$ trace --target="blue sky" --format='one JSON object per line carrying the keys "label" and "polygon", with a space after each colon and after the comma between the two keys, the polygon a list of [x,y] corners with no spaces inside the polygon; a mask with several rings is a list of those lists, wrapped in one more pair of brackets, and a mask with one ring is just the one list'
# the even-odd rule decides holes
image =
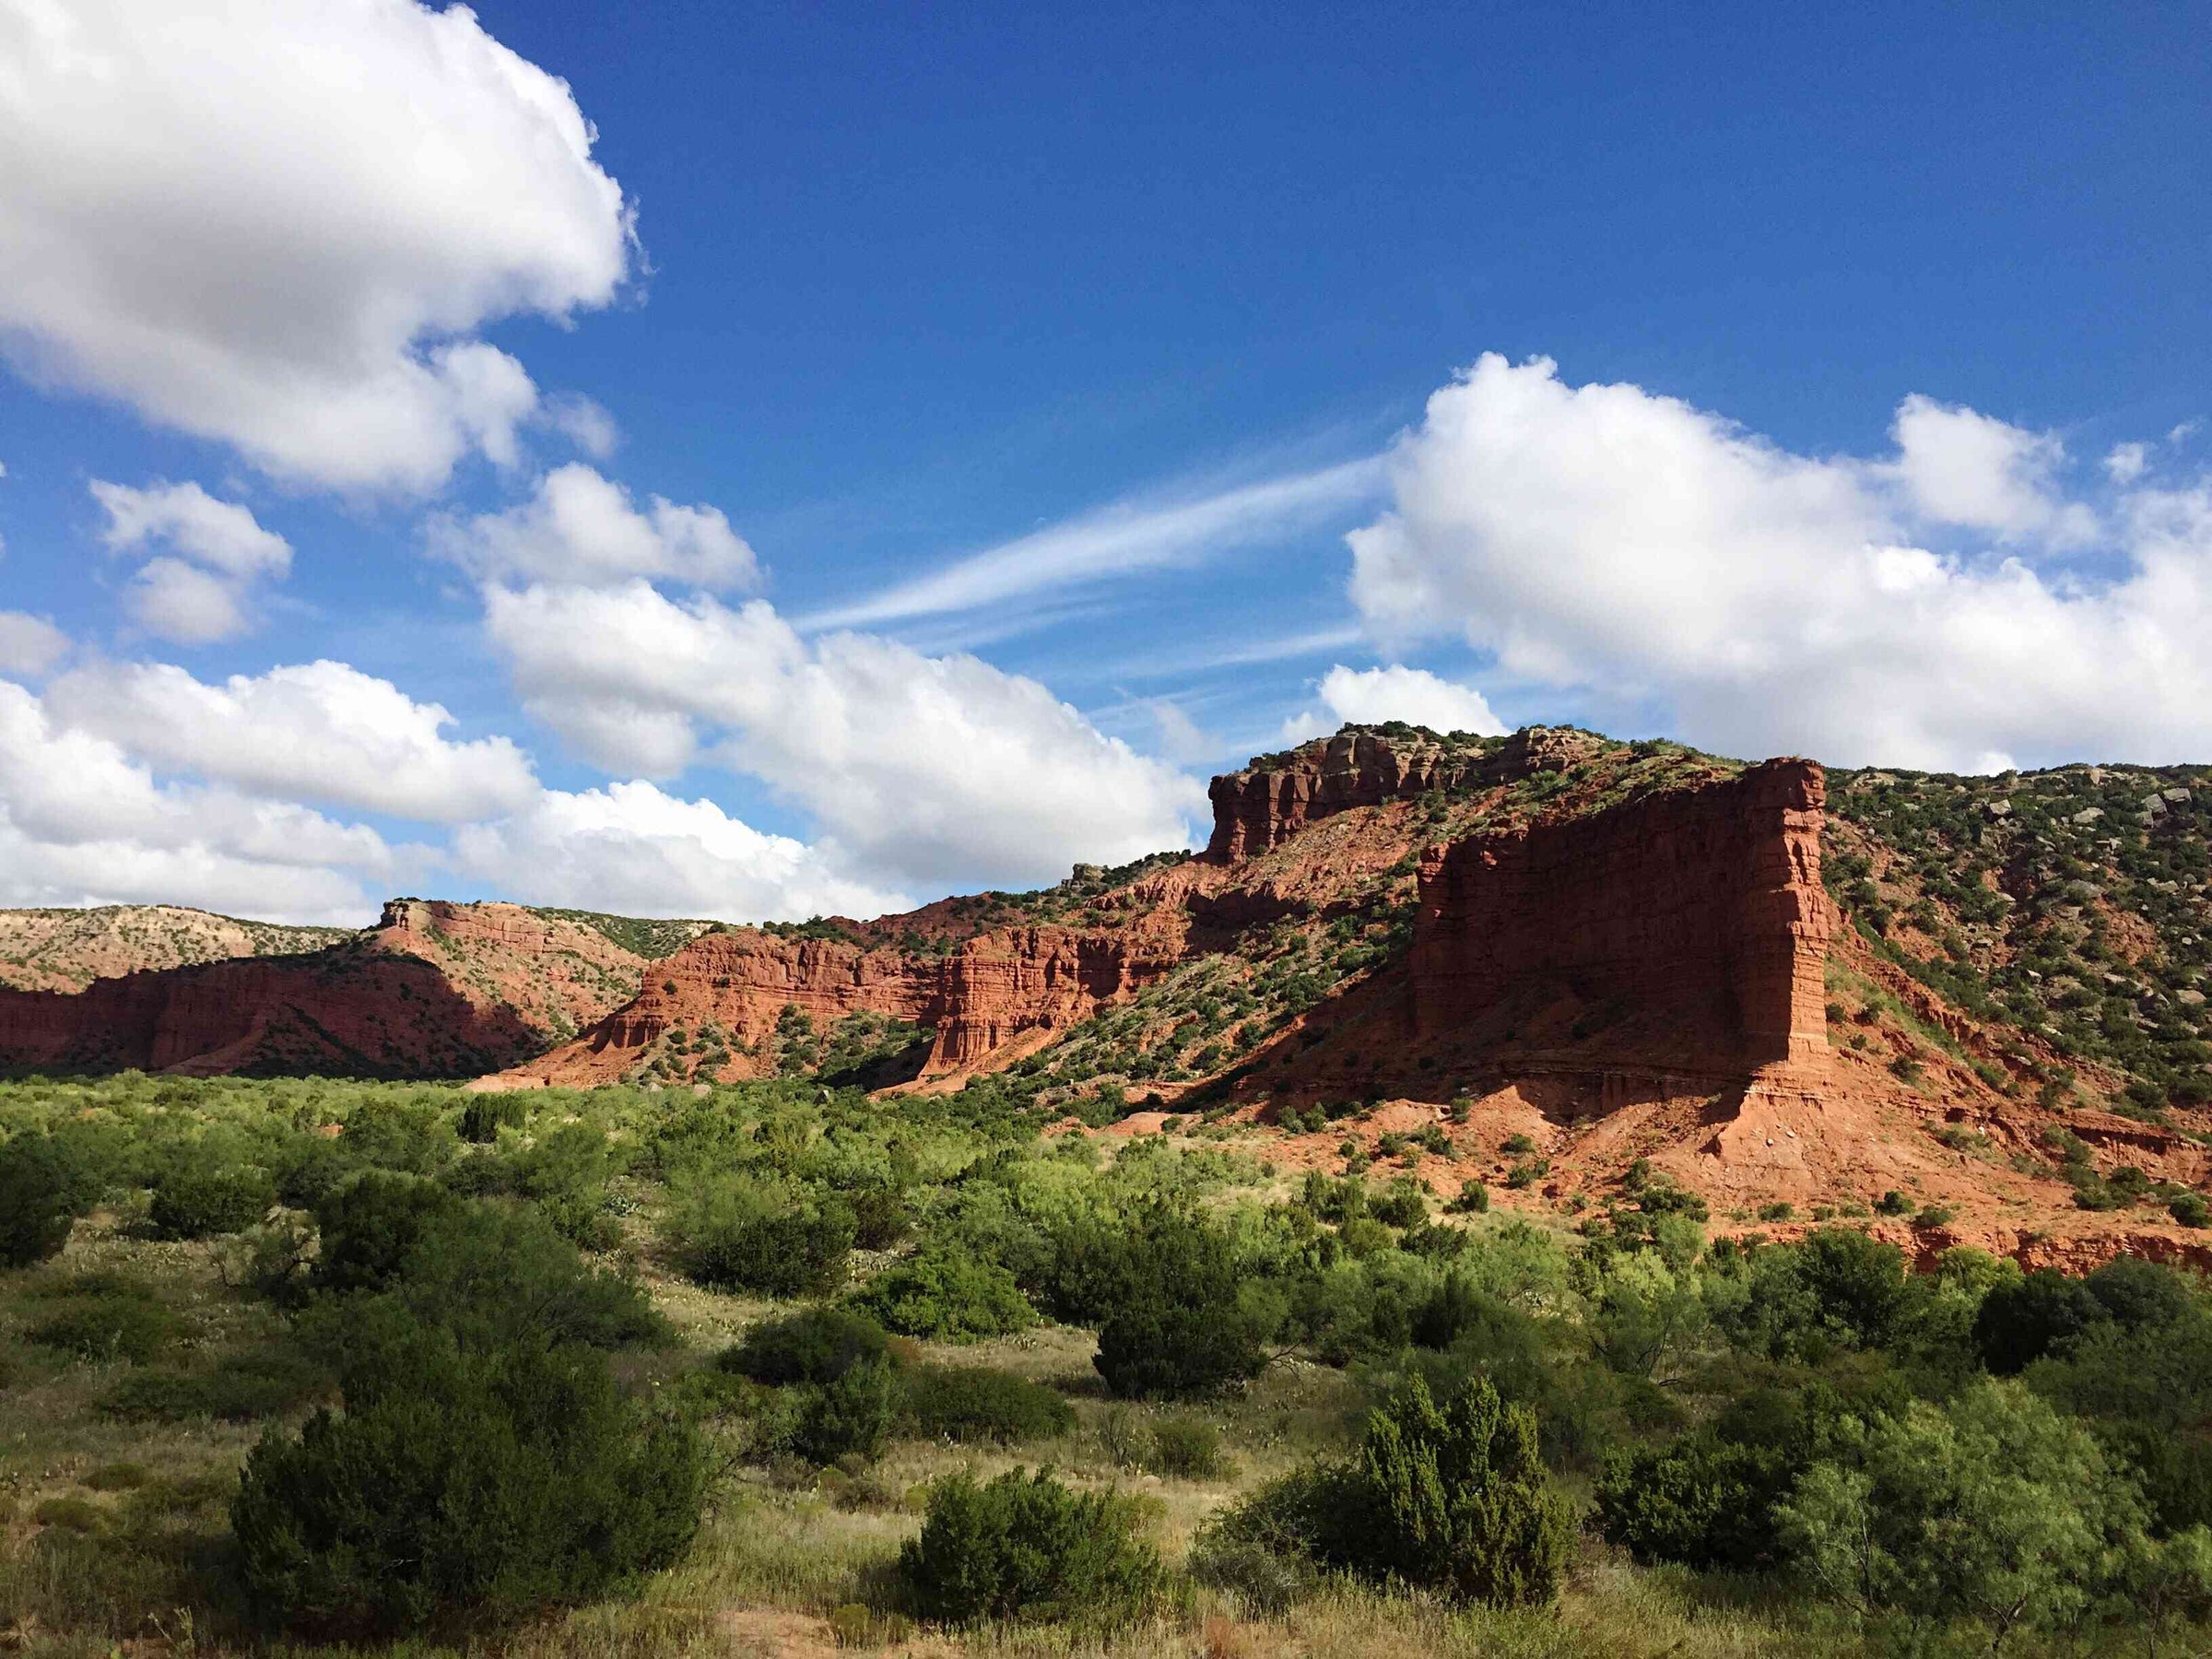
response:
{"label": "blue sky", "polygon": [[469,17],[377,0],[336,17],[272,0],[0,2],[0,904],[167,898],[253,913],[357,917],[398,888],[747,917],[921,901],[947,888],[1027,884],[1199,831],[1205,774],[1349,717],[1495,727],[1559,719],[1731,749],[1977,770],[2078,759],[2202,760],[2212,737],[2212,486],[2206,481],[2206,17],[2190,6],[1194,8],[481,6]]}

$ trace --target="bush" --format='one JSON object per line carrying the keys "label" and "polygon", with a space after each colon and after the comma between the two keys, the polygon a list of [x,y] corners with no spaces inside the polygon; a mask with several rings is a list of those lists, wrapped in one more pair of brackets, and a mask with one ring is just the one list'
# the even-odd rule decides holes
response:
{"label": "bush", "polygon": [[686,1273],[699,1283],[715,1288],[750,1290],[779,1297],[828,1294],[844,1283],[857,1228],[852,1208],[834,1195],[819,1197],[744,1177],[695,1177],[671,1197],[670,1232]]}
{"label": "bush", "polygon": [[1635,1450],[1610,1458],[1597,1484],[1599,1531],[1608,1541],[1627,1547],[1639,1561],[1677,1561],[1698,1569],[1752,1570],[1770,1559],[1773,1547],[1772,1506],[1789,1491],[1801,1465],[1780,1446],[1731,1443],[1710,1434],[1688,1435],[1666,1446]]}
{"label": "bush", "polygon": [[502,1127],[521,1128],[526,1120],[526,1109],[520,1095],[512,1092],[485,1092],[473,1095],[464,1108],[457,1127],[461,1138],[474,1144],[490,1145],[495,1143]]}
{"label": "bush", "polygon": [[845,1194],[854,1218],[854,1247],[869,1251],[886,1250],[900,1242],[912,1230],[912,1216],[899,1187],[885,1182],[860,1186]]}
{"label": "bush", "polygon": [[888,1359],[857,1362],[831,1382],[806,1387],[790,1440],[790,1449],[813,1463],[826,1466],[852,1457],[871,1461],[879,1456],[889,1433],[896,1407],[897,1384],[893,1368]]}
{"label": "bush", "polygon": [[557,1127],[509,1160],[513,1191],[531,1201],[562,1236],[586,1248],[606,1249],[619,1241],[620,1229],[606,1212],[608,1180],[616,1166],[605,1132],[591,1124],[578,1123]]}
{"label": "bush", "polygon": [[1538,1456],[1536,1421],[1528,1407],[1505,1404],[1487,1378],[1470,1382],[1441,1411],[1418,1373],[1384,1406],[1371,1413],[1360,1452],[1349,1464],[1317,1464],[1267,1486],[1210,1524],[1199,1543],[1205,1551],[1242,1545],[1303,1557],[1380,1582],[1399,1581],[1492,1606],[1545,1606],[1554,1599],[1572,1551],[1575,1532],[1570,1506],[1550,1481]]}
{"label": "bush", "polygon": [[102,1519],[102,1512],[98,1505],[87,1500],[65,1497],[50,1497],[40,1501],[32,1510],[31,1518],[37,1524],[81,1534],[90,1534],[99,1531]]}
{"label": "bush", "polygon": [[888,1338],[880,1325],[864,1313],[842,1308],[819,1307],[761,1322],[749,1328],[739,1344],[724,1350],[715,1360],[720,1368],[764,1384],[777,1386],[802,1382],[820,1384],[837,1381],[856,1365],[884,1359]]}
{"label": "bush", "polygon": [[125,1377],[99,1398],[95,1407],[104,1416],[124,1420],[180,1421],[200,1418],[247,1421],[279,1415],[327,1387],[329,1374],[311,1359],[281,1349],[229,1358],[210,1372],[191,1372],[164,1368],[148,1369]]}
{"label": "bush", "polygon": [[1019,1618],[1109,1619],[1135,1614],[1162,1583],[1162,1572],[1155,1551],[1136,1537],[1137,1510],[1134,1500],[1112,1492],[1077,1494],[1042,1469],[1032,1475],[1018,1467],[980,1487],[965,1473],[940,1479],[932,1487],[922,1535],[902,1547],[898,1562],[899,1581],[914,1613],[950,1625]]}
{"label": "bush", "polygon": [[94,1361],[145,1363],[180,1333],[178,1317],[145,1288],[101,1276],[89,1276],[57,1286],[45,1315],[33,1323],[25,1333],[29,1341]]}
{"label": "bush", "polygon": [[21,1268],[60,1253],[88,1194],[88,1184],[78,1160],[51,1136],[22,1134],[0,1145],[0,1265]]}
{"label": "bush", "polygon": [[671,1329],[640,1285],[620,1274],[593,1267],[544,1214],[533,1206],[491,1202],[463,1203],[429,1217],[390,1282],[393,1293],[422,1322],[452,1327],[480,1344],[532,1336],[556,1346],[573,1343],[607,1349],[666,1342]]}
{"label": "bush", "polygon": [[1076,1417],[1068,1403],[1049,1388],[1001,1370],[964,1367],[912,1367],[900,1373],[900,1430],[924,1438],[1002,1444],[1049,1438],[1070,1431]]}
{"label": "bush", "polygon": [[950,1252],[925,1250],[921,1255],[889,1269],[868,1285],[855,1300],[890,1331],[914,1336],[965,1342],[1019,1331],[1036,1323],[1037,1315],[1009,1271],[996,1263]]}
{"label": "bush", "polygon": [[1989,1371],[1999,1376],[2015,1375],[2046,1354],[2061,1348],[2091,1324],[2109,1316],[2104,1306],[2082,1281],[2073,1279],[2051,1268],[2042,1268],[1992,1288],[1983,1300],[1972,1329],[1973,1342]]}
{"label": "bush", "polygon": [[434,1182],[404,1172],[370,1168],[334,1186],[314,1207],[321,1244],[310,1282],[316,1290],[337,1293],[382,1290],[394,1280],[434,1218],[455,1213],[465,1202]]}
{"label": "bush", "polygon": [[457,1619],[508,1619],[536,1608],[602,1597],[673,1561],[696,1533],[706,1477],[705,1449],[696,1431],[677,1420],[649,1419],[618,1394],[604,1358],[592,1350],[525,1341],[472,1353],[447,1334],[418,1327],[357,1366],[345,1380],[345,1413],[316,1412],[295,1439],[272,1429],[249,1457],[231,1512],[247,1594],[264,1621],[328,1635],[394,1632]]}
{"label": "bush", "polygon": [[1893,1611],[1935,1623],[1973,1618],[1991,1627],[1993,1652],[2015,1627],[2053,1630],[2075,1626],[2107,1597],[2124,1591],[2125,1565],[2150,1553],[2144,1506],[2134,1478],[2113,1468],[2084,1426],[2061,1416],[2018,1383],[1983,1381],[1942,1410],[1916,1401],[1900,1416],[1873,1424],[1834,1460],[1815,1464],[1778,1512],[1783,1535],[1816,1585],[1865,1611]]}
{"label": "bush", "polygon": [[218,1163],[212,1156],[186,1154],[176,1159],[159,1175],[152,1195],[148,1219],[155,1235],[165,1239],[190,1240],[241,1231],[259,1221],[276,1200],[275,1185],[265,1171],[247,1165]]}
{"label": "bush", "polygon": [[1145,1461],[1147,1468],[1160,1476],[1194,1480],[1211,1480],[1222,1477],[1227,1466],[1218,1429],[1204,1418],[1174,1417],[1163,1418],[1153,1427],[1150,1450]]}
{"label": "bush", "polygon": [[1194,1218],[1160,1210],[1146,1218],[1128,1237],[1128,1273],[1116,1288],[1116,1298],[1101,1328],[1095,1366],[1112,1392],[1124,1397],[1189,1396],[1254,1376],[1265,1364],[1259,1326],[1240,1303],[1241,1277],[1227,1238]]}
{"label": "bush", "polygon": [[2190,1192],[2176,1195],[2169,1203],[2170,1214],[2179,1225],[2192,1229],[2203,1229],[2212,1225],[2212,1204],[2201,1194]]}

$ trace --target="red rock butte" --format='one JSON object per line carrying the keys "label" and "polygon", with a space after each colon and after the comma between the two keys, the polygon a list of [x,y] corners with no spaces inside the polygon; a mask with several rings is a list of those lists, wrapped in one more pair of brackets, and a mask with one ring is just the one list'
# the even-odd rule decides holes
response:
{"label": "red rock butte", "polygon": [[1421,905],[1410,960],[1414,1028],[1418,1038],[1445,1036],[1547,984],[1619,1016],[1635,1031],[1665,1031],[1665,1045],[1652,1053],[1616,1053],[1615,1060],[1680,1061],[1687,1039],[1706,1068],[1750,1070],[1827,1055],[1824,973],[1834,919],[1818,872],[1825,785],[1820,767],[1803,759],[1773,759],[1726,781],[1666,792],[1560,822],[1472,837],[1430,851],[1420,869]]}

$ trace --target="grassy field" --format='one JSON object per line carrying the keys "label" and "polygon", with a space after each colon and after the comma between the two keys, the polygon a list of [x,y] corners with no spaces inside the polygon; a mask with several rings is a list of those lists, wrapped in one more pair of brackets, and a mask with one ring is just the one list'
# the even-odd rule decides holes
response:
{"label": "grassy field", "polygon": [[[930,1653],[1265,1655],[1712,1655],[1990,1651],[1989,1632],[1971,1624],[1908,1626],[1816,1597],[1786,1568],[1741,1574],[1637,1562],[1598,1535],[1592,1494],[1606,1452],[1663,1442],[1718,1408],[1708,1376],[1735,1364],[1722,1315],[1684,1322],[1639,1376],[1606,1359],[1609,1286],[1631,1283],[1628,1268],[1583,1262],[1583,1240],[1483,1216],[1377,1224],[1364,1256],[1324,1250],[1361,1316],[1407,1275],[1434,1277],[1435,1227],[1470,1233],[1441,1257],[1540,1310],[1547,1368],[1540,1389],[1598,1426],[1551,1461],[1586,1522],[1575,1562],[1553,1607],[1501,1611],[1448,1606],[1424,1593],[1313,1573],[1280,1599],[1267,1587],[1198,1581],[1178,1571],[1210,1515],[1315,1458],[1347,1453],[1380,1391],[1418,1359],[1403,1335],[1346,1339],[1341,1308],[1283,1324],[1270,1361],[1249,1384],[1169,1403],[1113,1398],[1093,1364],[1095,1332],[1050,1321],[978,1342],[905,1341],[905,1363],[1002,1370],[1049,1386],[1074,1407],[1071,1430],[1006,1447],[894,1437],[879,1457],[821,1469],[763,1447],[743,1413],[706,1413],[718,1460],[706,1522],[683,1559],[629,1597],[551,1613],[462,1641],[406,1640],[384,1651],[594,1654]],[[617,1152],[586,1178],[591,1258],[631,1277],[671,1324],[674,1339],[613,1356],[622,1383],[640,1395],[675,1400],[753,1324],[790,1304],[701,1286],[670,1234],[671,1113],[725,1111],[744,1126],[743,1157],[844,1181],[830,1166],[893,1159],[916,1222],[900,1243],[854,1256],[860,1284],[934,1238],[1006,1241],[1017,1217],[1111,1214],[1140,1194],[1174,1191],[1241,1236],[1323,1234],[1288,1182],[1215,1144],[1125,1143],[1118,1159],[1041,1147],[1028,1124],[961,1122],[958,1108],[925,1107],[912,1118],[789,1088],[728,1100],[624,1090],[536,1100],[491,1143],[457,1139],[468,1095],[363,1086],[149,1083],[0,1087],[0,1124],[12,1135],[83,1135],[111,1160],[102,1196],[53,1258],[0,1277],[0,1652],[73,1654],[301,1651],[253,1630],[241,1612],[228,1516],[241,1465],[258,1438],[335,1400],[332,1377],[300,1352],[291,1309],[267,1293],[266,1243],[299,1209],[280,1200],[324,1145],[386,1146],[463,1189],[484,1190],[489,1163],[518,1171],[498,1202],[575,1206],[572,1189],[524,1199],[533,1147],[582,1121]],[[1167,1590],[1141,1618],[1105,1629],[1032,1623],[949,1632],[916,1627],[898,1614],[893,1563],[920,1524],[930,1483],[961,1468],[986,1476],[1013,1465],[1051,1465],[1071,1485],[1137,1495],[1146,1535],[1170,1569]],[[189,1149],[213,1147],[271,1175],[278,1198],[253,1227],[203,1238],[159,1238],[153,1202]],[[2146,1618],[2010,1635],[2006,1653],[2212,1652],[2212,1630]],[[1161,1467],[1157,1431],[1196,1421],[1215,1430],[1222,1462],[1201,1472]],[[394,1101],[413,1112],[412,1141],[372,1125]],[[1640,1284],[1664,1275],[1653,1247],[1636,1258]],[[1345,1218],[1332,1237],[1366,1239]]]}

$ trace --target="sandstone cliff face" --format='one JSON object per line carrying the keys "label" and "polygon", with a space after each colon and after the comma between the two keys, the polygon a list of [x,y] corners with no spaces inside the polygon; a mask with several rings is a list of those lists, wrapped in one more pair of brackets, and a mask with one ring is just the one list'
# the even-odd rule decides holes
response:
{"label": "sandstone cliff face", "polygon": [[1563,771],[1597,749],[1597,740],[1572,729],[1532,727],[1514,733],[1495,751],[1457,746],[1419,732],[1402,738],[1359,728],[1303,746],[1270,762],[1214,778],[1209,789],[1216,822],[1205,857],[1215,864],[1231,864],[1280,845],[1315,820],[1354,808],[1414,799],[1434,791],[1462,793],[1545,771]]}
{"label": "sandstone cliff face", "polygon": [[216,961],[99,979],[79,993],[0,991],[0,1065],[21,1068],[109,1069],[126,1067],[198,1075],[313,1072],[366,1077],[467,1077],[510,1064],[590,1023],[636,993],[642,963],[592,929],[542,917],[520,906],[406,900],[388,904],[380,928],[323,951]]}
{"label": "sandstone cliff face", "polygon": [[1780,1063],[1814,1061],[1826,1053],[1823,976],[1833,916],[1818,874],[1824,785],[1820,768],[1803,760],[1771,760],[1726,782],[1665,793],[1524,831],[1478,836],[1430,851],[1420,870],[1420,907],[1409,964],[1416,1033],[1432,1037],[1478,1018],[1534,983],[1556,982],[1593,1006],[1637,1016],[1632,1030],[1667,1029],[1672,1058],[1687,1034],[1712,1069],[1747,1070]]}
{"label": "sandstone cliff face", "polygon": [[766,1049],[787,1008],[800,1011],[820,1030],[859,1013],[908,1021],[935,1031],[925,1076],[968,1070],[1026,1033],[1067,1029],[1172,969],[1177,952],[1147,952],[1141,933],[1099,934],[1047,925],[989,931],[941,954],[859,946],[836,940],[782,938],[749,929],[732,929],[702,937],[652,969],[641,994],[571,1044],[513,1069],[502,1081],[517,1084],[586,1085],[621,1078],[669,1033],[716,1026],[741,1048],[723,1076],[758,1075],[773,1063]]}

